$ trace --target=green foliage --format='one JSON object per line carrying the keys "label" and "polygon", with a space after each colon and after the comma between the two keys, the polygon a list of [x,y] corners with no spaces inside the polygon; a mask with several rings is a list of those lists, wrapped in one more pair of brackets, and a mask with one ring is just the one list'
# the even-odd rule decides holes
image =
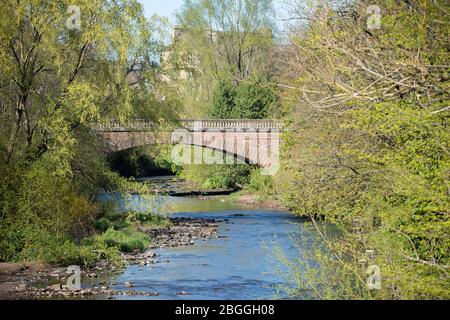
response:
{"label": "green foliage", "polygon": [[[367,289],[365,273],[368,262],[374,264],[378,262],[373,260],[368,261],[367,257],[361,257],[366,262],[349,260],[349,256],[342,254],[331,245],[336,244],[342,245],[339,239],[346,236],[333,226],[313,221],[305,221],[302,226],[302,232],[296,239],[295,245],[299,256],[294,259],[290,258],[278,247],[274,255],[281,261],[288,271],[281,274],[289,285],[281,289],[287,290],[292,296],[303,299],[339,300],[360,299],[375,299],[379,298],[377,291]],[[351,246],[346,246],[345,249],[352,250]]]}
{"label": "green foliage", "polygon": [[[273,42],[272,34],[275,24],[273,19],[274,11],[271,0],[263,0],[256,2],[249,0],[234,1],[230,0],[213,0],[199,1],[185,1],[183,6],[177,15],[177,25],[184,29],[184,34],[175,45],[180,47],[177,51],[186,58],[187,64],[198,74],[213,74],[216,79],[235,76],[241,79],[259,72],[270,66],[260,63],[267,57]],[[200,60],[198,65],[193,66],[195,60]],[[212,32],[216,32],[215,36]]]}
{"label": "green foliage", "polygon": [[130,223],[126,221],[125,217],[127,216],[125,214],[121,214],[116,217],[103,217],[95,221],[94,226],[96,230],[100,233],[106,232],[109,228],[110,229],[118,230],[130,227]]}
{"label": "green foliage", "polygon": [[185,1],[183,6],[177,14],[177,25],[176,34],[170,47],[166,50],[162,65],[168,79],[176,85],[184,107],[183,113],[186,118],[203,117],[208,115],[214,92],[222,79],[239,81],[252,77],[264,76],[271,77],[274,73],[274,65],[267,63],[273,53],[274,42],[272,32],[275,26],[274,19],[275,13],[271,0],[253,1],[249,0],[235,1],[212,0],[200,1]]}
{"label": "green foliage", "polygon": [[131,252],[137,250],[143,250],[147,248],[150,242],[149,236],[138,229],[141,227],[164,227],[171,224],[167,217],[153,214],[148,211],[144,211],[140,212],[136,211],[123,212],[125,213],[114,214],[110,213],[99,219],[94,223],[95,227],[100,233],[89,238],[85,238],[83,242],[90,245],[100,245],[110,248],[114,247],[123,252]]}
{"label": "green foliage", "polygon": [[187,180],[193,182],[203,189],[229,188],[233,189],[242,188],[249,180],[249,175],[251,171],[251,166],[246,164],[229,165],[223,164],[221,165],[189,165],[183,166],[182,172],[178,175]]}
{"label": "green foliage", "polygon": [[[292,46],[293,54],[286,62],[288,69],[283,78],[289,88],[296,88],[284,92],[285,109],[290,111],[286,121],[295,129],[283,135],[283,168],[274,181],[278,197],[298,214],[327,220],[340,228],[342,236],[339,240],[325,236],[329,257],[319,250],[311,257],[325,267],[319,270],[313,266],[291,261],[284,261],[291,269],[298,291],[306,287],[317,298],[388,299],[444,299],[449,297],[448,270],[450,263],[450,233],[448,181],[450,168],[448,118],[448,49],[440,37],[448,36],[448,27],[438,21],[449,8],[445,1],[411,1],[407,2],[387,1],[382,8],[383,16],[381,30],[368,30],[356,21],[366,18],[367,1],[358,1],[334,10],[332,6],[323,6],[312,11],[308,25],[300,27],[293,35]],[[371,262],[381,267],[382,289],[369,292],[365,286],[367,263],[366,249],[375,252]]]}
{"label": "green foliage", "polygon": [[169,220],[165,217],[155,215],[147,211],[144,212],[130,211],[117,213],[110,212],[95,222],[95,227],[100,233],[89,238],[85,238],[83,242],[91,245],[96,244],[104,245],[109,248],[112,247],[124,252],[130,252],[138,250],[143,250],[147,248],[150,242],[149,236],[138,229],[142,226],[165,226],[170,224]]}
{"label": "green foliage", "polygon": [[[27,244],[37,242],[34,236],[41,237],[38,231],[47,232],[59,238],[69,237],[76,240],[92,233],[92,224],[97,215],[96,205],[83,196],[76,193],[73,186],[63,178],[48,174],[49,169],[45,168],[46,163],[36,162],[28,168],[28,172],[24,175],[24,169],[5,167],[1,177],[6,180],[11,179],[16,182],[16,186],[8,185],[4,186],[9,189],[0,197],[0,202],[2,206],[2,236],[0,240],[2,248],[1,259],[5,260],[14,259]],[[10,237],[15,233],[13,241]]]}
{"label": "green foliage", "polygon": [[212,105],[210,109],[210,113],[212,117],[220,119],[235,118],[235,102],[237,91],[234,85],[230,81],[226,81],[222,80],[219,83],[213,94]]}
{"label": "green foliage", "polygon": [[[38,259],[55,264],[78,262],[88,265],[99,259],[116,259],[118,251],[103,245],[79,245],[80,240],[95,234],[94,224],[100,211],[94,199],[100,190],[122,192],[132,188],[148,194],[148,188],[134,184],[111,171],[103,158],[104,146],[90,126],[96,122],[124,121],[129,117],[145,117],[162,126],[173,122],[179,109],[178,99],[172,88],[162,82],[156,68],[156,54],[161,51],[162,38],[157,19],[147,20],[144,15],[142,5],[135,0],[113,1],[77,1],[81,14],[81,24],[78,30],[69,28],[66,23],[69,19],[67,1],[34,0],[16,1],[5,0],[0,8],[2,19],[0,23],[0,99],[2,103],[0,117],[0,261]],[[101,229],[106,226],[98,221],[96,228]]]}
{"label": "green foliage", "polygon": [[24,230],[25,239],[25,243],[19,254],[12,259],[7,260],[24,261],[41,261],[53,265],[79,265],[83,267],[92,267],[100,260],[106,260],[115,265],[120,265],[122,262],[119,252],[116,248],[109,247],[102,243],[82,244],[75,242],[68,237],[60,236],[50,233],[44,229],[38,229],[32,226]]}
{"label": "green foliage", "polygon": [[125,221],[132,225],[139,225],[151,227],[162,227],[167,226],[171,224],[170,220],[166,217],[158,214],[154,214],[148,211],[132,211],[125,214]]}
{"label": "green foliage", "polygon": [[136,231],[134,228],[130,227],[129,228],[118,230],[111,228],[105,232],[99,235],[94,236],[91,240],[85,240],[85,242],[90,243],[104,245],[109,248],[117,248],[121,251],[126,252],[131,252],[137,250],[141,251],[147,248],[150,242],[148,235],[142,232]]}
{"label": "green foliage", "polygon": [[272,117],[277,108],[278,95],[273,86],[265,78],[258,78],[255,80],[241,82],[238,87],[235,102],[235,108],[234,113],[237,118],[250,119],[258,119]]}
{"label": "green foliage", "polygon": [[111,226],[111,222],[106,218],[101,218],[94,222],[94,227],[98,232],[102,233],[108,230]]}
{"label": "green foliage", "polygon": [[248,184],[248,189],[255,192],[259,192],[263,194],[270,194],[272,190],[273,186],[273,181],[271,176],[263,175],[261,175],[260,170],[255,168],[251,170],[251,171]]}
{"label": "green foliage", "polygon": [[210,115],[215,118],[230,119],[260,119],[269,117],[274,115],[275,110],[277,109],[278,95],[276,91],[270,83],[265,78],[258,78],[255,80],[248,80],[240,82],[237,86],[228,81],[221,81],[214,92],[212,104],[210,111]]}

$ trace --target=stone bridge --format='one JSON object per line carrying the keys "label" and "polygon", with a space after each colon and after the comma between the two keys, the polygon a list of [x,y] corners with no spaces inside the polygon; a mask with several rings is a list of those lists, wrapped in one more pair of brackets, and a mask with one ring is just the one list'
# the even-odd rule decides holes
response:
{"label": "stone bridge", "polygon": [[[163,129],[155,127],[153,123],[142,120],[135,120],[123,125],[116,123],[105,125],[98,124],[93,127],[102,137],[109,152],[124,150],[145,145],[160,144],[173,144],[172,159],[176,164],[213,164],[243,162],[259,165],[264,168],[273,168],[274,164],[278,166],[279,156],[280,132],[282,128],[282,123],[271,120],[257,120],[241,119],[237,120],[221,119],[208,120],[186,119],[178,122],[176,127]],[[200,152],[190,147],[195,146],[206,148]],[[232,157],[223,157],[224,153]]]}

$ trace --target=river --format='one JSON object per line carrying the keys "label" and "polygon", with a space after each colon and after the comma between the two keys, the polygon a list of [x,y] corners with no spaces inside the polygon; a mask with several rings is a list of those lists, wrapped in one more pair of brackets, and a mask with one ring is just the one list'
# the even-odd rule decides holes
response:
{"label": "river", "polygon": [[[144,266],[140,265],[129,265],[121,275],[115,276],[110,280],[116,284],[110,287],[115,290],[127,290],[124,284],[128,282],[133,283],[134,290],[146,292],[159,292],[158,296],[153,297],[131,296],[115,296],[116,299],[274,299],[286,299],[291,298],[285,291],[288,282],[281,274],[283,267],[277,258],[276,252],[282,251],[288,258],[295,259],[302,255],[295,241],[301,236],[308,236],[309,228],[304,227],[304,220],[286,212],[244,207],[227,199],[202,200],[194,198],[161,196],[160,200],[171,206],[172,217],[211,218],[221,220],[218,231],[219,237],[205,241],[199,240],[190,246],[156,249],[158,263]],[[131,200],[131,206],[137,207],[142,204],[142,199],[135,194]],[[180,291],[187,294],[179,295]]]}

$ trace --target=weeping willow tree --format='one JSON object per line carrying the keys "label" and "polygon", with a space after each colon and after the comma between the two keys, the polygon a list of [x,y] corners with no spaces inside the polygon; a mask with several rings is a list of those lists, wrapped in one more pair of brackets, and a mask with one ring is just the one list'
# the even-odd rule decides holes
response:
{"label": "weeping willow tree", "polygon": [[0,196],[1,260],[18,259],[22,251],[32,252],[37,243],[48,241],[58,243],[57,239],[78,238],[90,230],[98,210],[95,204],[94,197],[99,187],[112,188],[123,186],[124,182],[108,170],[101,155],[102,147],[91,127],[94,122],[125,121],[130,117],[141,116],[159,123],[170,122],[177,114],[176,100],[172,98],[171,91],[159,81],[157,65],[161,34],[159,21],[149,21],[144,17],[142,5],[133,0],[114,1],[102,0],[74,1],[8,0],[2,2],[0,13],[2,17],[0,24],[0,97],[1,101],[0,120]]}

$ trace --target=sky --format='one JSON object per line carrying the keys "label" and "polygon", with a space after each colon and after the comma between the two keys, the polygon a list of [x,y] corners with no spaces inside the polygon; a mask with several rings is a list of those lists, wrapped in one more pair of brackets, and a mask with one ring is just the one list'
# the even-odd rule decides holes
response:
{"label": "sky", "polygon": [[162,16],[168,17],[170,22],[173,23],[175,22],[174,12],[182,7],[183,0],[139,0],[139,2],[143,4],[146,16],[150,17],[155,14]]}
{"label": "sky", "polygon": [[[168,17],[170,22],[174,24],[176,19],[174,15],[177,10],[180,9],[183,3],[183,0],[139,0],[144,6],[145,13],[148,18],[155,14],[159,16],[163,16]],[[274,0],[273,2],[278,14],[283,11],[282,6],[283,0]],[[279,28],[281,25],[279,22]]]}

